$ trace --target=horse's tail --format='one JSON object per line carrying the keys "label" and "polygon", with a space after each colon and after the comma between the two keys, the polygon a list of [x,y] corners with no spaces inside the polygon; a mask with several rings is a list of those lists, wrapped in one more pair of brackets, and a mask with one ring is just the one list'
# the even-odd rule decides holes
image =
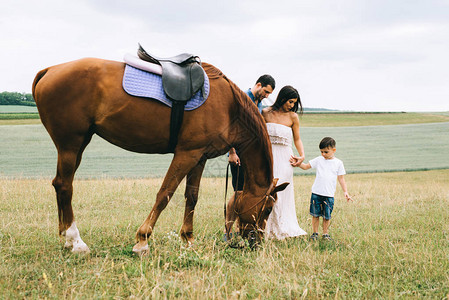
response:
{"label": "horse's tail", "polygon": [[32,92],[33,98],[37,105],[36,99],[36,95],[35,93],[36,87],[38,83],[43,77],[47,72],[49,69],[49,67],[38,72],[34,79],[32,86]]}

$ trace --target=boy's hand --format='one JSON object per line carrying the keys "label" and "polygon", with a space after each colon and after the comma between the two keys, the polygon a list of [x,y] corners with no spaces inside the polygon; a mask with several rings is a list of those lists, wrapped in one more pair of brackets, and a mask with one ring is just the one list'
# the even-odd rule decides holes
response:
{"label": "boy's hand", "polygon": [[300,166],[303,161],[304,161],[305,157],[301,157],[295,156],[292,155],[290,159],[289,160],[290,164],[294,167],[296,167]]}
{"label": "boy's hand", "polygon": [[347,192],[344,193],[346,200],[347,198],[348,203],[349,201],[353,201],[353,200]]}

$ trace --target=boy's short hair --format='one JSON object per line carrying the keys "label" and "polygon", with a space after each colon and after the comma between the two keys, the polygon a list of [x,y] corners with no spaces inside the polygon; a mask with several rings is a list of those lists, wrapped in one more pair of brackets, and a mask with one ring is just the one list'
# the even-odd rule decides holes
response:
{"label": "boy's short hair", "polygon": [[330,148],[335,148],[336,146],[336,142],[333,138],[329,137],[326,137],[322,139],[319,145],[320,150],[321,149],[325,149],[329,147]]}

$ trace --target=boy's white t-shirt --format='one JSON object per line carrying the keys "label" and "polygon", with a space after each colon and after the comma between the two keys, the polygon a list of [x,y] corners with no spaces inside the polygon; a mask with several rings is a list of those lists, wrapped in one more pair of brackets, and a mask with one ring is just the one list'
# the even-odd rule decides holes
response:
{"label": "boy's white t-shirt", "polygon": [[316,169],[316,177],[314,183],[312,187],[312,193],[323,196],[330,197],[334,197],[336,186],[337,176],[346,174],[344,166],[342,161],[335,157],[332,159],[325,159],[322,155],[309,161],[310,164],[313,169]]}

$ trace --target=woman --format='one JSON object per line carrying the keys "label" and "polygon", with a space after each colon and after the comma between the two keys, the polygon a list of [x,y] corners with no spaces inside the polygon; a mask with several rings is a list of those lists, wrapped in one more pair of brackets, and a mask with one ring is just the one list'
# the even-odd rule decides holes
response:
{"label": "woman", "polygon": [[[300,228],[296,217],[295,202],[293,183],[293,166],[299,165],[304,159],[304,150],[302,142],[300,138],[299,121],[297,113],[299,106],[301,114],[303,110],[299,95],[297,90],[291,86],[285,86],[280,91],[274,104],[270,107],[263,109],[262,114],[267,124],[268,131],[272,145],[274,178],[279,178],[280,183],[286,182],[290,183],[284,191],[278,193],[278,198],[268,219],[265,230],[265,237],[281,240],[288,237],[294,237],[307,234],[304,230]],[[299,157],[293,156],[292,143],[293,142],[299,154]]]}

